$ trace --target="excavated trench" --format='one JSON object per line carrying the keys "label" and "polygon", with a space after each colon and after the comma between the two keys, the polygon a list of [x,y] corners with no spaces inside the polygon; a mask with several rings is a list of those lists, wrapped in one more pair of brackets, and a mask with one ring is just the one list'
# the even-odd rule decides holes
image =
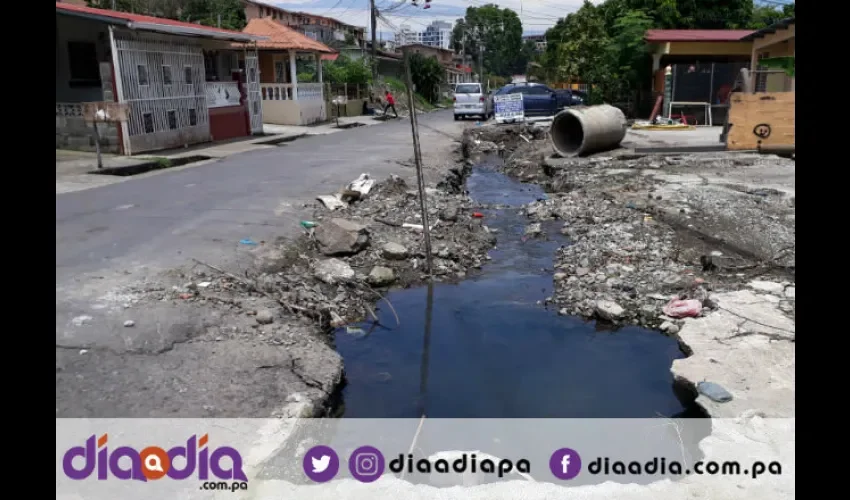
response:
{"label": "excavated trench", "polygon": [[[613,328],[604,324],[558,314],[555,308],[547,308],[545,299],[553,293],[553,255],[559,246],[570,244],[557,225],[542,224],[546,237],[528,238],[523,233],[529,221],[519,210],[523,205],[546,196],[537,185],[520,183],[498,172],[495,158],[474,167],[465,184],[471,198],[482,204],[508,207],[483,211],[487,226],[498,231],[498,241],[483,269],[460,283],[391,291],[388,296],[402,322],[397,328],[372,327],[366,324],[355,335],[344,329],[337,331],[334,342],[345,363],[345,381],[336,398],[336,416],[344,418],[480,418],[611,418],[706,417],[693,402],[694,395],[675,386],[670,370],[673,360],[686,357],[675,338],[638,327]],[[692,458],[701,456],[696,443],[710,432],[710,419],[705,419],[698,432],[683,441],[673,434],[668,435],[670,449],[682,450]],[[384,307],[377,312],[383,325],[396,325],[391,311]],[[442,450],[419,450],[426,454]],[[594,482],[590,477],[580,483]]]}

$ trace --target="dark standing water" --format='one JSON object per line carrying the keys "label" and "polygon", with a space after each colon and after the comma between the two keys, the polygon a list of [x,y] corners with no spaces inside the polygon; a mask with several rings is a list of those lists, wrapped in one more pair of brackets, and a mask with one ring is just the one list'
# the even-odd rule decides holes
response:
{"label": "dark standing water", "polygon": [[[674,394],[670,367],[673,360],[683,357],[676,340],[635,326],[612,331],[575,317],[562,317],[536,303],[552,294],[552,263],[556,249],[569,243],[559,232],[560,222],[545,227],[550,240],[532,239],[523,242],[522,234],[529,221],[515,209],[485,211],[485,224],[499,230],[498,245],[480,274],[456,285],[435,284],[430,295],[428,287],[395,291],[388,295],[400,318],[402,325],[392,330],[378,328],[365,337],[355,337],[342,330],[336,335],[336,347],[344,359],[347,383],[342,393],[344,418],[418,418],[424,412],[430,418],[646,418],[681,415],[686,409]],[[467,182],[471,196],[479,202],[520,206],[544,196],[537,186],[518,183],[484,166],[475,170]],[[379,314],[384,325],[396,325],[386,306]],[[431,303],[430,323],[425,317]]]}

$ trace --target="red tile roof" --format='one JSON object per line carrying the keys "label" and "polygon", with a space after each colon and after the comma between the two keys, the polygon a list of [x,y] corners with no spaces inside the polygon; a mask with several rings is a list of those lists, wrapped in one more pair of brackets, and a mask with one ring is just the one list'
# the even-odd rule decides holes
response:
{"label": "red tile roof", "polygon": [[324,44],[308,37],[280,23],[269,18],[256,18],[249,21],[243,32],[247,34],[267,37],[267,40],[257,42],[257,49],[276,50],[297,50],[326,53],[335,53],[335,51]]}
{"label": "red tile roof", "polygon": [[688,29],[674,30],[653,29],[648,30],[644,38],[648,42],[732,42],[739,41],[744,37],[753,33],[753,30],[692,30]]}
{"label": "red tile roof", "polygon": [[156,17],[96,8],[82,6],[61,2],[56,2],[56,7],[57,11],[65,11],[69,13],[77,13],[110,18],[129,22],[146,23],[196,29],[200,29],[205,31],[238,34],[241,32],[197,24]]}

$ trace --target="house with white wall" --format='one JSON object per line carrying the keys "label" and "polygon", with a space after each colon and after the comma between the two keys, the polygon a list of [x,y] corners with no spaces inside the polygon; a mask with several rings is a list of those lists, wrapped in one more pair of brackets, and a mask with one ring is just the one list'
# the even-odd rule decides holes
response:
{"label": "house with white wall", "polygon": [[[118,103],[127,109],[127,120],[115,123],[104,123],[99,126],[100,144],[104,151],[128,155],[250,135],[262,131],[262,113],[257,49],[250,45],[264,37],[190,23],[56,2],[56,147],[64,149],[93,150],[95,146],[92,126],[82,117],[85,103]],[[243,44],[234,49],[233,42]]]}

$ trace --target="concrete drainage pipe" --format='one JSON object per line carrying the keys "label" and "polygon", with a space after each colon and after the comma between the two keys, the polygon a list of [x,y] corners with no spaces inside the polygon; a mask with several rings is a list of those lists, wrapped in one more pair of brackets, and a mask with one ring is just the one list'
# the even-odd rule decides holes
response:
{"label": "concrete drainage pipe", "polygon": [[565,157],[586,155],[592,153],[616,148],[625,137],[627,126],[626,118],[621,110],[611,105],[596,105],[566,108],[555,116],[551,124],[550,133],[554,148],[560,156]]}

